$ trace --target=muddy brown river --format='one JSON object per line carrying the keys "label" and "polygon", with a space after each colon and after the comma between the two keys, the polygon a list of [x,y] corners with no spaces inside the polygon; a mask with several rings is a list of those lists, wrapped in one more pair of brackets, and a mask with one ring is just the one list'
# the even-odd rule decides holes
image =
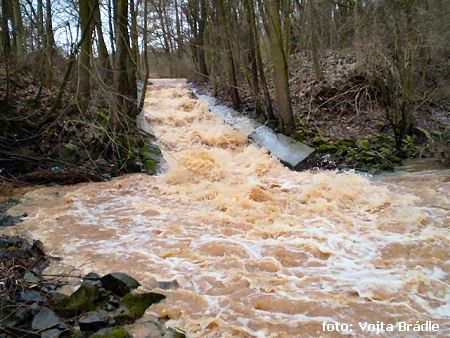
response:
{"label": "muddy brown river", "polygon": [[[147,311],[172,319],[168,323],[185,331],[189,337],[303,337],[368,336],[360,324],[394,324],[395,332],[379,332],[382,337],[449,336],[450,311],[450,169],[400,173],[372,178],[356,173],[337,173],[328,171],[292,172],[265,151],[248,143],[247,135],[235,130],[209,111],[205,103],[192,98],[186,85],[176,81],[155,81],[146,94],[145,115],[164,149],[169,171],[156,177],[139,174],[127,175],[108,182],[39,189],[26,194],[22,204],[15,207],[11,212],[26,211],[29,215],[24,222],[9,230],[42,240],[50,253],[64,257],[64,264],[82,272],[97,271],[101,273],[121,271],[131,274],[149,288],[157,287],[157,281],[172,281],[176,289],[161,290],[168,298]],[[439,324],[439,332],[400,332],[399,323],[427,323]],[[324,323],[347,324],[353,331],[324,331]]]}

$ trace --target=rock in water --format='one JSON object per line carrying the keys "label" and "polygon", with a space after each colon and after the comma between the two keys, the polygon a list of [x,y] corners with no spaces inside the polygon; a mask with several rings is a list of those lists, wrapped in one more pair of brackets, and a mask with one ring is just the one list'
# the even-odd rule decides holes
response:
{"label": "rock in water", "polygon": [[147,308],[153,304],[157,303],[166,298],[164,295],[158,293],[150,292],[144,293],[130,293],[122,298],[122,302],[125,306],[125,311],[122,312],[115,316],[115,320],[119,323],[132,323],[137,319],[143,316]]}
{"label": "rock in water", "polygon": [[46,307],[42,307],[38,314],[33,318],[32,325],[32,329],[38,331],[52,328],[59,325],[63,323],[60,318],[56,316],[56,315],[53,311]]}
{"label": "rock in water", "polygon": [[96,274],[98,273],[91,272],[83,276],[83,283],[86,284],[86,283],[89,284],[95,285],[99,287],[102,287],[102,285],[100,281],[100,275]]}
{"label": "rock in water", "polygon": [[38,240],[35,240],[30,250],[30,254],[31,253],[33,257],[39,258],[44,256],[45,255],[44,251],[44,247],[42,242]]}
{"label": "rock in water", "polygon": [[100,279],[104,288],[119,296],[124,296],[132,290],[137,288],[141,285],[135,279],[128,275],[120,272],[111,273],[104,276]]}
{"label": "rock in water", "polygon": [[179,285],[177,281],[175,280],[171,281],[162,281],[158,282],[158,288],[165,290],[167,290],[174,289],[174,290],[179,288]]}
{"label": "rock in water", "polygon": [[172,328],[169,328],[166,332],[163,338],[185,338],[186,336],[185,334],[176,330]]}
{"label": "rock in water", "polygon": [[108,326],[108,317],[102,313],[100,312],[92,311],[82,315],[79,321],[79,323],[81,331],[85,331],[94,332],[107,326]]}
{"label": "rock in water", "polygon": [[83,276],[83,279],[84,281],[89,280],[98,280],[100,279],[100,275],[94,272],[91,272]]}

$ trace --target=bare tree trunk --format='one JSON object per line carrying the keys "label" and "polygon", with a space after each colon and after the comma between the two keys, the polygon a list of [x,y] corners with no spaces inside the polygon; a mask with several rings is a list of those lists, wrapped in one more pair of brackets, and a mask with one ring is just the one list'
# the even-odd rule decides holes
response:
{"label": "bare tree trunk", "polygon": [[[213,34],[213,30],[209,28],[208,33],[208,46],[210,49],[209,57],[210,63],[210,79],[212,80],[213,86],[213,94],[214,96],[218,96],[218,79],[217,72],[218,74],[217,67],[218,59],[216,51],[216,46],[218,45],[214,35]],[[211,24],[215,25],[215,20],[212,16],[211,20],[214,22]]]}
{"label": "bare tree trunk", "polygon": [[227,71],[229,77],[229,81],[228,86],[233,105],[235,109],[239,107],[240,101],[237,84],[236,73],[234,62],[234,59],[232,51],[232,47],[229,30],[225,13],[225,9],[223,0],[215,0],[216,7],[218,14],[219,24],[223,33],[224,38],[223,42],[224,44],[226,57]]}
{"label": "bare tree trunk", "polygon": [[199,64],[199,71],[206,81],[209,75],[207,68],[205,55],[204,40],[204,36],[206,20],[206,0],[200,0],[200,14],[198,34],[196,43],[198,60]]}
{"label": "bare tree trunk", "polygon": [[108,0],[108,4],[107,2],[108,8],[108,18],[109,32],[110,46],[111,50],[111,54],[114,58],[115,54],[115,46],[114,41],[115,43],[114,30],[114,24],[115,20],[113,16],[112,3],[110,3],[114,0]]}
{"label": "bare tree trunk", "polygon": [[362,58],[361,44],[360,19],[360,12],[361,0],[354,0],[354,9],[353,7],[354,13],[353,12],[354,18],[354,25],[355,29],[354,42],[354,46],[356,53],[356,68],[360,67],[363,61]]}
{"label": "bare tree trunk", "polygon": [[12,16],[14,24],[16,40],[15,46],[16,64],[21,65],[25,58],[25,50],[24,29],[21,10],[19,0],[11,0],[12,7],[12,11],[13,15]]}
{"label": "bare tree trunk", "polygon": [[[275,120],[272,103],[263,65],[261,54],[259,37],[254,5],[252,0],[246,0],[247,11],[249,15],[249,25],[251,29],[253,43],[255,54],[255,63],[257,70],[259,74],[260,87],[263,92],[258,94],[258,99],[264,103],[264,112],[266,119],[271,120]],[[262,94],[263,98],[261,98],[261,94]]]}
{"label": "bare tree trunk", "polygon": [[17,32],[15,20],[13,10],[13,5],[12,0],[6,0],[5,3],[6,3],[8,24],[10,25],[11,29],[10,28],[12,40],[10,43],[12,42],[11,50],[12,54],[11,62],[14,64],[18,63],[17,62]]}
{"label": "bare tree trunk", "polygon": [[8,0],[2,0],[2,37],[3,51],[4,57],[6,62],[9,62],[11,58],[11,43],[10,39],[8,23],[9,13],[9,7]]}
{"label": "bare tree trunk", "polygon": [[84,38],[80,48],[78,75],[78,88],[77,99],[79,107],[82,112],[85,112],[90,100],[90,89],[92,41],[93,20],[90,20],[92,14],[93,8],[92,0],[79,0],[80,23],[82,32]]}
{"label": "bare tree trunk", "polygon": [[139,55],[138,40],[137,19],[137,7],[134,0],[130,0],[130,6],[129,4],[130,9],[131,33],[131,41],[132,61],[132,65],[133,63],[135,69],[137,69],[137,65],[139,65]]}
{"label": "bare tree trunk", "polygon": [[55,51],[55,43],[52,22],[52,15],[51,2],[50,0],[46,0],[46,9],[45,32],[46,36],[45,39],[45,77],[44,86],[48,88],[52,88],[53,82],[53,62]]}
{"label": "bare tree trunk", "polygon": [[[132,117],[137,116],[137,106],[136,101],[137,97],[136,88],[136,82],[132,83],[134,76],[130,77],[131,51],[130,40],[128,28],[128,0],[115,0],[115,15],[116,49],[117,47],[116,54],[115,76],[114,81],[116,92],[116,106],[119,111],[127,114]],[[118,123],[117,116],[112,119],[113,124],[116,128]]]}
{"label": "bare tree trunk", "polygon": [[47,37],[46,38],[48,42],[47,43],[48,46],[51,46],[52,49],[54,49],[55,45],[54,35],[52,21],[52,13],[51,0],[46,0],[46,14],[45,29]]}
{"label": "bare tree trunk", "polygon": [[272,0],[274,1],[269,1],[264,4],[266,13],[266,28],[268,35],[271,51],[272,71],[274,83],[277,112],[279,119],[279,126],[285,134],[290,135],[294,132],[294,122],[291,103],[290,90],[288,79],[288,71],[286,50],[285,43],[283,38],[280,8],[280,0]]}
{"label": "bare tree trunk", "polygon": [[43,6],[43,1],[41,0],[37,0],[37,16],[36,21],[39,38],[39,47],[40,49],[44,49],[46,44],[45,39],[44,21]]}
{"label": "bare tree trunk", "polygon": [[137,25],[137,21],[135,4],[134,0],[129,0],[129,6],[131,26],[130,29],[131,35],[129,39],[129,56],[127,61],[128,65],[127,69],[130,89],[129,89],[131,94],[135,93],[134,94],[134,103],[133,101],[134,109],[134,114],[138,114],[137,107],[138,109],[137,96],[137,64],[139,57],[138,44]]}
{"label": "bare tree trunk", "polygon": [[244,64],[241,68],[247,81],[248,85],[251,89],[255,106],[255,111],[257,115],[264,115],[264,113],[260,98],[260,93],[256,55],[256,49],[252,25],[252,17],[248,7],[248,1],[246,0],[245,3],[245,7],[240,9],[239,15],[245,18],[246,26],[241,29],[235,31],[235,34],[240,35],[238,39],[238,51],[241,51]]}
{"label": "bare tree trunk", "polygon": [[149,70],[148,49],[148,0],[144,0],[144,11],[143,16],[144,14],[143,33],[143,49],[144,73],[145,71],[144,79],[144,83],[138,110],[139,112],[142,111],[144,104],[147,90],[149,74]]}
{"label": "bare tree trunk", "polygon": [[9,32],[8,23],[8,16],[9,8],[7,4],[8,0],[2,0],[2,43],[3,55],[5,63],[6,81],[6,89],[4,101],[8,102],[9,98],[10,90],[9,66],[11,59],[11,49]]}
{"label": "bare tree trunk", "polygon": [[307,14],[309,26],[310,40],[311,49],[313,62],[313,67],[316,79],[319,81],[321,81],[323,77],[319,54],[318,49],[318,43],[319,45],[315,24],[314,19],[317,15],[313,1],[309,1],[308,4]]}
{"label": "bare tree trunk", "polygon": [[175,0],[174,4],[175,8],[176,27],[177,37],[176,39],[177,43],[177,50],[178,58],[181,59],[182,54],[184,46],[183,45],[183,38],[181,28],[182,28],[182,24],[180,18],[179,7],[178,2],[179,1]]}
{"label": "bare tree trunk", "polygon": [[109,74],[107,73],[111,70],[111,66],[108,52],[104,38],[103,33],[101,17],[99,2],[99,0],[95,0],[95,23],[97,35],[97,45],[99,57],[100,61],[101,73],[105,79],[106,79]]}

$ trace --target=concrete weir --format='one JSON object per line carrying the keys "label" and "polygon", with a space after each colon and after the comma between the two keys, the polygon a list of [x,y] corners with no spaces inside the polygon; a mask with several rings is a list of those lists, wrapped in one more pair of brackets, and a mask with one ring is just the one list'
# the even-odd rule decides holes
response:
{"label": "concrete weir", "polygon": [[255,144],[268,150],[273,156],[277,158],[283,163],[291,168],[295,168],[311,154],[314,152],[314,149],[303,143],[297,141],[290,137],[274,131],[270,128],[255,121],[246,116],[242,116],[235,110],[219,103],[214,97],[205,94],[201,94],[194,90],[194,92],[199,99],[206,102],[209,106],[210,111],[224,119],[225,122],[240,131],[248,134],[251,141]]}

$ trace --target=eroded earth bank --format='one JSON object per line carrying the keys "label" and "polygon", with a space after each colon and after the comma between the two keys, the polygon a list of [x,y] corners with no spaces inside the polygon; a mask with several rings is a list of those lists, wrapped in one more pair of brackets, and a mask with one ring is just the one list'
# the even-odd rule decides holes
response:
{"label": "eroded earth bank", "polygon": [[151,290],[162,281],[172,282],[173,289],[161,290],[168,298],[147,310],[170,320],[167,324],[184,330],[189,337],[315,337],[328,334],[322,332],[322,321],[350,323],[382,321],[386,323],[428,321],[440,324],[439,335],[446,336],[449,332],[450,299],[449,170],[438,170],[381,177],[375,180],[355,173],[337,173],[328,171],[292,172],[263,150],[249,144],[247,135],[238,132],[208,111],[206,104],[193,98],[185,82],[156,81],[149,89],[144,110],[147,118],[161,144],[168,167],[167,173],[157,176],[136,174],[123,176],[106,183],[94,183],[40,189],[27,193],[21,204],[9,210],[13,214],[28,213],[24,222],[8,230],[42,240],[48,251],[62,256],[65,264],[83,272],[96,271],[101,274],[113,271],[122,271],[130,274]]}

